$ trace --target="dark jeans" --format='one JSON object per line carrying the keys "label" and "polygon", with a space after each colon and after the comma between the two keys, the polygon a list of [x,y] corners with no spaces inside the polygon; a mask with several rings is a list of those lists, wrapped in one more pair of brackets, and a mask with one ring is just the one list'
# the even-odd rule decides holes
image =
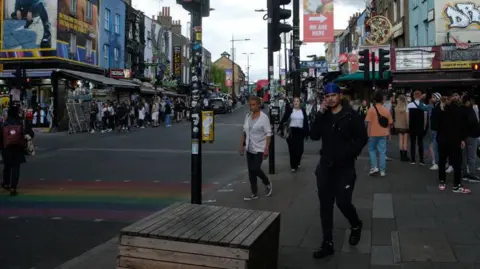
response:
{"label": "dark jeans", "polygon": [[90,118],[90,130],[95,130],[95,124],[97,119],[96,115],[91,115]]}
{"label": "dark jeans", "polygon": [[336,202],[338,208],[347,219],[352,227],[358,227],[360,224],[360,220],[355,207],[352,203],[352,196],[356,179],[356,172],[354,166],[349,167],[333,168],[326,165],[319,164],[315,172],[317,179],[318,196],[320,203],[320,214],[322,227],[323,231],[324,241],[333,241],[334,204]]}
{"label": "dark jeans", "polygon": [[289,148],[290,163],[291,169],[297,169],[300,165],[301,160],[304,152],[304,133],[303,128],[290,128],[290,133],[288,139],[287,137],[288,150]]}
{"label": "dark jeans", "polygon": [[11,187],[12,189],[16,189],[19,181],[20,171],[20,164],[14,165],[6,165],[5,163],[3,173],[3,184],[4,184]]}
{"label": "dark jeans", "polygon": [[261,169],[261,165],[263,161],[263,153],[251,153],[247,152],[247,162],[250,184],[251,184],[251,188],[252,194],[258,194],[258,192],[257,177],[261,179],[264,185],[269,185],[270,183],[269,179]]}
{"label": "dark jeans", "polygon": [[411,161],[414,162],[416,161],[416,145],[418,145],[418,149],[420,160],[420,161],[424,161],[424,144],[423,142],[424,136],[423,134],[419,135],[415,133],[411,133],[410,136],[410,145]]}
{"label": "dark jeans", "polygon": [[438,165],[439,167],[438,171],[439,175],[439,181],[444,184],[446,181],[446,170],[445,172],[447,157],[449,161],[449,164],[453,166],[454,172],[454,186],[457,186],[461,184],[462,172],[461,173],[462,161],[462,150],[460,146],[460,142],[456,143],[439,143],[438,147],[439,153],[439,161]]}

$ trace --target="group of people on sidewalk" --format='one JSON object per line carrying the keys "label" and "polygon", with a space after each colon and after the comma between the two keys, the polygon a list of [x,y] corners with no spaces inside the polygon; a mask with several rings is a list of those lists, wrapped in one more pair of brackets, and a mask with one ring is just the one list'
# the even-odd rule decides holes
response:
{"label": "group of people on sidewalk", "polygon": [[480,127],[478,109],[472,96],[449,92],[433,93],[428,100],[425,94],[417,90],[413,94],[413,100],[408,103],[406,95],[400,95],[386,106],[384,95],[379,92],[375,94],[374,105],[368,109],[365,117],[369,138],[369,153],[371,165],[370,175],[386,175],[387,140],[391,139],[391,134],[394,130],[398,135],[401,161],[409,162],[413,165],[417,164],[425,166],[425,138],[429,144],[429,150],[432,162],[431,170],[438,170],[439,189],[443,192],[446,188],[446,174],[453,171],[454,179],[452,191],[456,193],[469,194],[471,190],[463,186],[462,181],[475,183],[480,182],[480,178],[476,174],[477,140],[480,136]]}

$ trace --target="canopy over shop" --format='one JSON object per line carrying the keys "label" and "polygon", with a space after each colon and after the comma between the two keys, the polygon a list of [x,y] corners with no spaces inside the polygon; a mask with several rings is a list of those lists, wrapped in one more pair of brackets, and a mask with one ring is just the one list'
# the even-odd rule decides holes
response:
{"label": "canopy over shop", "polygon": [[458,70],[424,70],[405,72],[394,72],[392,84],[393,88],[420,88],[424,89],[435,88],[435,90],[448,89],[466,89],[477,88],[480,83],[480,79],[473,77],[471,70],[460,69]]}

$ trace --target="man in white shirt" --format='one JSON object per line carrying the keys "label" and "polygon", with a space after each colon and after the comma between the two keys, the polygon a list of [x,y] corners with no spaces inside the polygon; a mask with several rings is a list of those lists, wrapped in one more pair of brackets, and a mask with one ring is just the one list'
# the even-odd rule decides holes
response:
{"label": "man in white shirt", "polygon": [[272,131],[269,118],[266,114],[261,111],[261,98],[254,96],[249,99],[249,104],[251,112],[246,116],[243,126],[240,148],[240,153],[243,155],[247,150],[247,164],[252,194],[248,197],[244,198],[245,201],[255,200],[258,199],[258,193],[257,178],[260,178],[265,186],[265,193],[267,197],[272,196],[272,183],[261,169],[261,165],[264,159],[268,158],[270,142]]}

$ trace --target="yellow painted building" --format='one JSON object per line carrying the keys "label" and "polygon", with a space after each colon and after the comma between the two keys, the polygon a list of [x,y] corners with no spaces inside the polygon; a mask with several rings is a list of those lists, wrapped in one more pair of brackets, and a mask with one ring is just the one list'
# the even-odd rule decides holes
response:
{"label": "yellow painted building", "polygon": [[[237,97],[241,87],[244,87],[245,83],[245,75],[242,69],[238,64],[234,63],[234,84],[236,96]],[[221,54],[221,57],[214,62],[213,65],[217,66],[226,70],[228,69],[232,70],[232,61],[230,58],[230,54],[229,54],[225,52]],[[231,86],[229,89],[229,93],[233,92],[232,91]]]}

